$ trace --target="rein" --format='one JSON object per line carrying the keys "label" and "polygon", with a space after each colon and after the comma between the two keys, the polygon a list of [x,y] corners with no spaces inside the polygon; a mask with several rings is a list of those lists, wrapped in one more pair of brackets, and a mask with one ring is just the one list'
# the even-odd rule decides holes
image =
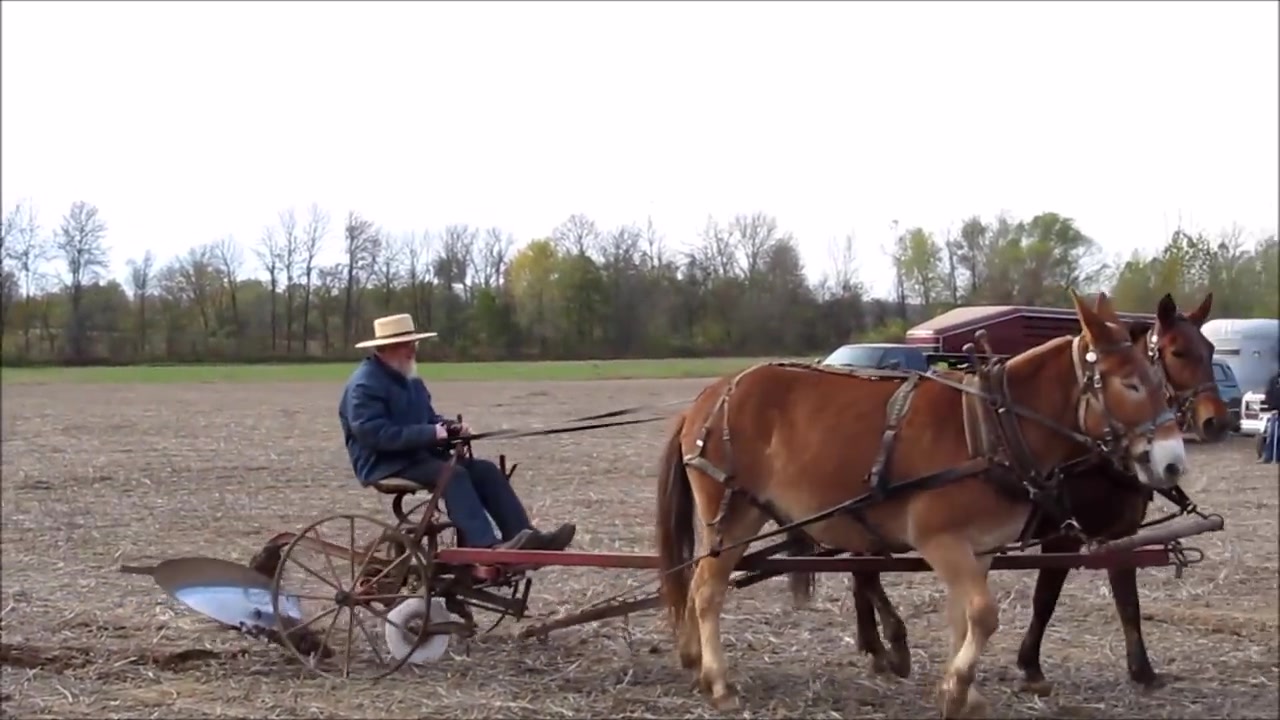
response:
{"label": "rein", "polygon": [[437,442],[442,445],[450,445],[478,440],[499,438],[514,439],[568,434],[606,428],[643,424],[660,421],[667,418],[658,417],[601,422],[597,421],[652,412],[679,405],[688,405],[688,399],[635,406],[567,419],[551,427],[523,428],[512,428],[460,435]]}

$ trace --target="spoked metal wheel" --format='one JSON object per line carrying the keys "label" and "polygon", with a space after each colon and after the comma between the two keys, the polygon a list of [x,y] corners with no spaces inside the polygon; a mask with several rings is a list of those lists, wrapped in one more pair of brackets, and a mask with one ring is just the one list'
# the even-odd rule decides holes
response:
{"label": "spoked metal wheel", "polygon": [[335,678],[377,679],[393,673],[416,655],[415,662],[422,662],[421,649],[433,651],[448,640],[428,635],[426,618],[430,604],[431,558],[394,526],[365,516],[343,514],[324,518],[301,531],[283,550],[272,586],[272,606],[280,641],[317,674]]}

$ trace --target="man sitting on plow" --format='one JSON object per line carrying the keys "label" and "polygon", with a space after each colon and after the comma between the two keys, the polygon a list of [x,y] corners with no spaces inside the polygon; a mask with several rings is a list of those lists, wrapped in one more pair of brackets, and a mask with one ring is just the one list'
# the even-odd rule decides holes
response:
{"label": "man sitting on plow", "polygon": [[[438,334],[416,332],[411,315],[399,314],[374,320],[374,339],[356,344],[356,348],[373,348],[373,353],[363,360],[347,381],[339,407],[339,416],[352,468],[365,488],[390,477],[404,478],[431,490],[436,484],[449,461],[448,438],[471,433],[469,427],[448,421],[432,407],[431,396],[415,368],[418,342]],[[457,529],[459,546],[510,549],[563,550],[571,543],[576,531],[574,524],[564,524],[549,534],[535,529],[503,470],[488,460],[459,458],[442,496],[447,514]],[[495,534],[490,515],[503,535],[501,542]]]}

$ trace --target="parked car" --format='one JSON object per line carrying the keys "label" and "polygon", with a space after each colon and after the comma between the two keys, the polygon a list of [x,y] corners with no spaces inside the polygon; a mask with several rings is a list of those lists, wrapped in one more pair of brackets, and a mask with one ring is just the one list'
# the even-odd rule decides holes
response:
{"label": "parked car", "polygon": [[1231,432],[1241,432],[1244,394],[1230,365],[1220,360],[1213,360],[1212,365],[1215,381],[1220,397],[1228,409],[1231,420]]}
{"label": "parked car", "polygon": [[926,372],[930,369],[927,357],[919,347],[909,345],[881,343],[844,344],[818,363],[822,365],[876,369],[896,369]]}

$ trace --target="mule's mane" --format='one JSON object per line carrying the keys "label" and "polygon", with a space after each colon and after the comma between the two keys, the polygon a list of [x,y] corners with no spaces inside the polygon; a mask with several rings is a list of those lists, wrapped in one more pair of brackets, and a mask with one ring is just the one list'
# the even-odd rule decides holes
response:
{"label": "mule's mane", "polygon": [[[1011,357],[1008,362],[1010,368],[1028,363],[1033,363],[1042,356],[1059,350],[1061,345],[1072,342],[1075,338],[1084,335],[1066,335],[1058,337]],[[1124,328],[1118,323],[1108,321],[1104,324],[1118,336],[1126,335]],[[1096,346],[1096,341],[1085,338],[1090,346]]]}
{"label": "mule's mane", "polygon": [[1010,358],[1007,364],[1010,369],[1018,368],[1030,364],[1034,365],[1044,360],[1044,356],[1058,352],[1064,344],[1069,344],[1074,341],[1076,336],[1067,335],[1055,338],[1016,355]]}

